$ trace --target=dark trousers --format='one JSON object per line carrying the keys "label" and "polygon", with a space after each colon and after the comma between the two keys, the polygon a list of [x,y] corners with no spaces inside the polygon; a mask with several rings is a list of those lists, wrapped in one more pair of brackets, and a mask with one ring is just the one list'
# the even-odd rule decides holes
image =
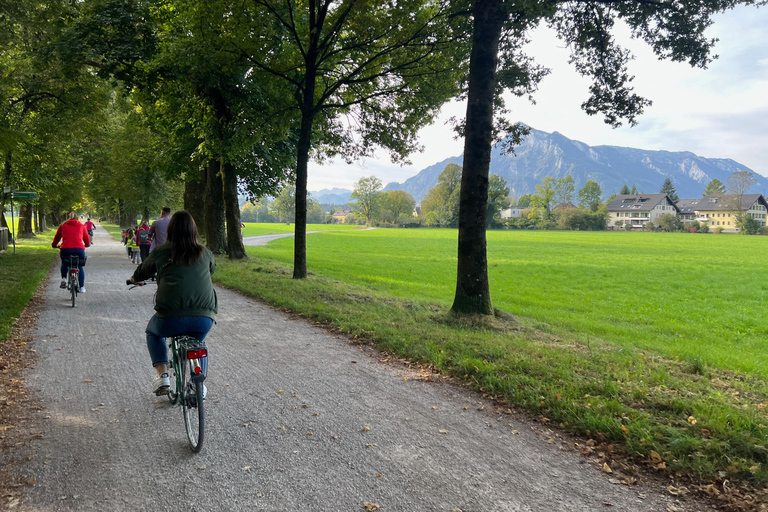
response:
{"label": "dark trousers", "polygon": [[150,251],[150,245],[141,245],[139,246],[140,252],[140,257],[142,263],[146,258],[148,258]]}
{"label": "dark trousers", "polygon": [[[62,279],[66,279],[69,265],[70,256],[75,255],[79,256],[79,262],[82,263],[85,261],[85,249],[60,249],[60,257],[62,261],[61,270],[61,275]],[[79,267],[79,287],[84,287],[85,274],[84,273],[84,268],[81,264]]]}

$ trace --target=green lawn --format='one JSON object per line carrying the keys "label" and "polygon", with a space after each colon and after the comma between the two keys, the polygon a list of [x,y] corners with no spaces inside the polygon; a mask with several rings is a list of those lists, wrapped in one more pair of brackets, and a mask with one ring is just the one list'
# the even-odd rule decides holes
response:
{"label": "green lawn", "polygon": [[[613,232],[493,231],[488,233],[489,276],[494,306],[508,313],[533,318],[549,331],[577,333],[582,339],[604,339],[614,345],[656,350],[671,356],[702,359],[706,364],[768,376],[768,318],[764,307],[768,293],[768,283],[760,277],[768,275],[768,237]],[[396,297],[437,301],[450,306],[455,290],[456,254],[456,230],[398,230],[380,229],[353,233],[338,232],[308,235],[308,267],[311,272],[367,287]],[[265,247],[249,247],[248,252],[288,264],[292,261],[293,240],[278,240]]]}
{"label": "green lawn", "polygon": [[0,343],[6,340],[11,331],[13,323],[19,316],[21,312],[34,294],[41,281],[47,273],[52,260],[58,256],[58,251],[52,249],[50,245],[55,231],[51,230],[32,239],[17,239],[16,255],[13,251],[13,246],[9,245],[8,250],[0,254],[0,281],[2,288],[0,295]]}
{"label": "green lawn", "polygon": [[[273,223],[244,223],[243,234],[244,237],[274,234],[294,233],[295,229],[295,224]],[[360,229],[364,226],[337,224],[307,224],[307,231],[322,231],[339,230],[343,231]]]}

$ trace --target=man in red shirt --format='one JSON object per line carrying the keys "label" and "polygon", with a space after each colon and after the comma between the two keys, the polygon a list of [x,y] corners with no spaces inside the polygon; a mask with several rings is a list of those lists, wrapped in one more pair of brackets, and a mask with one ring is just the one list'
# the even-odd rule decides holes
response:
{"label": "man in red shirt", "polygon": [[85,279],[83,264],[85,263],[85,248],[90,246],[90,237],[84,225],[79,222],[76,213],[70,212],[68,216],[68,220],[61,224],[58,228],[52,243],[52,248],[57,248],[61,240],[60,253],[60,257],[62,261],[61,270],[62,281],[59,287],[66,288],[66,277],[71,255],[78,255],[80,264],[79,267],[79,279],[80,293],[85,293],[84,281]]}
{"label": "man in red shirt", "polygon": [[85,227],[88,233],[91,240],[91,245],[93,245],[93,241],[94,229],[95,225],[91,220],[89,217],[85,223]]}

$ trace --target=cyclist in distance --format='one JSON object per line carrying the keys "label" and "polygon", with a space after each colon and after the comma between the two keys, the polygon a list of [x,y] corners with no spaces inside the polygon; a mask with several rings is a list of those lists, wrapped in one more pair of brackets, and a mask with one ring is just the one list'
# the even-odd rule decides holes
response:
{"label": "cyclist in distance", "polygon": [[218,309],[217,297],[210,278],[216,267],[213,256],[209,249],[199,243],[197,227],[191,215],[184,210],[175,212],[168,225],[166,243],[156,247],[136,269],[129,281],[139,283],[155,275],[158,287],[155,300],[155,313],[148,323],[145,331],[148,350],[157,375],[152,390],[157,395],[166,393],[170,386],[168,370],[168,353],[165,337],[186,334],[203,342],[214,322]]}
{"label": "cyclist in distance", "polygon": [[92,222],[90,216],[85,223],[85,227],[91,239],[91,243],[93,246],[93,240],[95,224]]}
{"label": "cyclist in distance", "polygon": [[75,212],[68,213],[68,219],[59,226],[52,242],[52,248],[58,248],[59,241],[61,244],[60,248],[61,268],[61,288],[66,288],[67,284],[67,272],[71,255],[77,255],[81,264],[79,267],[79,292],[84,294],[86,290],[84,286],[85,278],[84,269],[82,264],[85,260],[85,248],[91,246],[90,237],[84,225],[78,220]]}

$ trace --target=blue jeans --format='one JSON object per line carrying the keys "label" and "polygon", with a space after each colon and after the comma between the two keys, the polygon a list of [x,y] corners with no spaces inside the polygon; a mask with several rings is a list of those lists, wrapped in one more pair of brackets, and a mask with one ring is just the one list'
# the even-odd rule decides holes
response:
{"label": "blue jeans", "polygon": [[165,337],[174,336],[185,334],[204,342],[206,336],[213,324],[213,319],[202,316],[188,316],[165,318],[160,318],[153,316],[147,325],[146,330],[147,346],[154,366],[168,364],[168,351]]}
{"label": "blue jeans", "polygon": [[[60,249],[60,257],[62,262],[61,267],[61,278],[66,280],[67,274],[67,270],[69,266],[70,255],[74,255],[79,256],[79,262],[82,263],[85,261],[85,249],[77,249],[71,248],[69,249]],[[84,287],[85,274],[84,273],[84,268],[81,264],[79,267],[79,287]]]}

